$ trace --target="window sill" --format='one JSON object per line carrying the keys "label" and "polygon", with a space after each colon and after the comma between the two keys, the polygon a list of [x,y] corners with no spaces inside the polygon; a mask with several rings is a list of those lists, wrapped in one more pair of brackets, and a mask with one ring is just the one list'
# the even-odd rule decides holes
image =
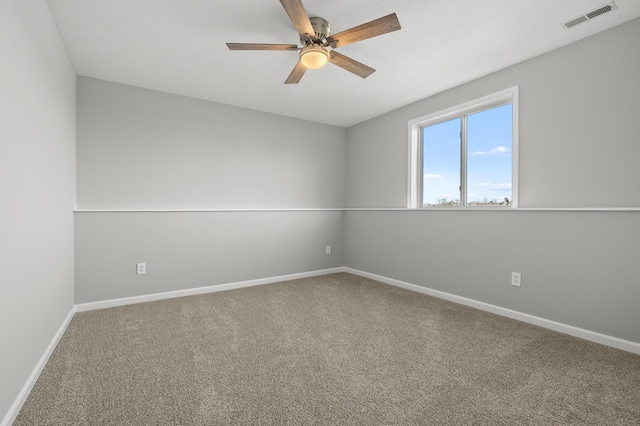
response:
{"label": "window sill", "polygon": [[448,211],[499,211],[503,212],[510,211],[560,211],[593,212],[640,212],[640,207],[575,207],[577,208],[561,207],[552,208],[546,207],[533,208],[519,207],[429,207],[425,208],[346,208],[345,211],[423,211],[427,212]]}

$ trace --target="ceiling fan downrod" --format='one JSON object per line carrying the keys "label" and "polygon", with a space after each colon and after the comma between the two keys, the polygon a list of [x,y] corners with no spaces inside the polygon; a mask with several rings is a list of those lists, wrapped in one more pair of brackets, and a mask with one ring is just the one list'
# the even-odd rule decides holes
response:
{"label": "ceiling fan downrod", "polygon": [[315,32],[312,36],[310,33],[309,37],[301,36],[300,41],[303,46],[307,46],[313,44],[317,44],[321,46],[325,46],[328,45],[327,39],[330,34],[330,25],[328,21],[322,18],[318,17],[310,17],[309,20]]}

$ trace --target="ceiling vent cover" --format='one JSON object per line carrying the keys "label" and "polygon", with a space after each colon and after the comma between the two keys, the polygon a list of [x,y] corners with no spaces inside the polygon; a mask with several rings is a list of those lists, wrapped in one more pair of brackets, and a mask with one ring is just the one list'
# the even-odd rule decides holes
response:
{"label": "ceiling vent cover", "polygon": [[589,20],[601,15],[612,11],[617,9],[617,7],[613,1],[598,8],[585,13],[566,22],[561,24],[562,28],[569,29],[581,23]]}

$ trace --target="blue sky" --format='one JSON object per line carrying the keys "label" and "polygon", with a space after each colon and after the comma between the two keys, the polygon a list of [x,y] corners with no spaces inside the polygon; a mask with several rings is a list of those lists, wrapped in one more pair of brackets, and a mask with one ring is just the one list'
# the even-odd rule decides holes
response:
{"label": "blue sky", "polygon": [[[512,105],[510,104],[468,115],[467,151],[468,202],[485,199],[502,201],[505,196],[511,199],[512,157]],[[425,203],[435,203],[437,198],[459,199],[460,173],[460,133],[461,119],[457,118],[446,122],[423,128],[423,156],[424,166],[423,199]]]}

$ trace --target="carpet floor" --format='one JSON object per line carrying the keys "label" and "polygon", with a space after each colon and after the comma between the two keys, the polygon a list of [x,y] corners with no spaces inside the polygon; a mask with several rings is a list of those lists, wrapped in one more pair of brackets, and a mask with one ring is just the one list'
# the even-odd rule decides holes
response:
{"label": "carpet floor", "polygon": [[76,313],[13,425],[572,425],[640,425],[640,356],[510,319],[348,274],[341,273],[260,286],[93,311]]}

